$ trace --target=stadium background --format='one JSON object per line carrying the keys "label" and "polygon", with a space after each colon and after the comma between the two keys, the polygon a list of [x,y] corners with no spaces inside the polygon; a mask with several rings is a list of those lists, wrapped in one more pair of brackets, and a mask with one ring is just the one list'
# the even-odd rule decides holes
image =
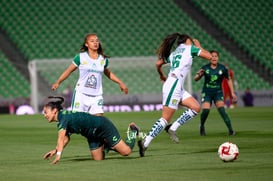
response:
{"label": "stadium background", "polygon": [[[141,63],[132,64],[129,70],[127,66],[126,58],[135,57],[148,57],[155,56],[155,50],[166,35],[176,31],[189,34],[200,40],[202,47],[219,50],[221,63],[226,63],[235,72],[235,77],[238,82],[237,92],[240,97],[246,87],[250,87],[255,96],[256,105],[272,105],[273,59],[273,51],[272,47],[273,37],[272,31],[273,27],[273,1],[262,0],[257,2],[242,0],[188,0],[182,1],[176,0],[172,1],[166,0],[105,0],[101,1],[89,0],[76,1],[72,0],[46,1],[20,0],[0,0],[0,62],[1,66],[0,79],[0,100],[1,112],[8,112],[8,107],[11,103],[16,106],[29,103],[31,90],[28,68],[29,62],[43,60],[73,59],[83,40],[85,34],[92,32],[97,33],[102,42],[106,54],[114,58],[125,59],[123,65],[113,71],[129,86],[131,99],[124,99],[118,88],[111,83],[104,82],[104,89],[107,105],[107,98],[116,95],[121,96],[121,100],[130,103],[135,102],[138,97],[161,94],[161,85],[157,78],[155,69],[145,68],[140,69]],[[37,73],[42,86],[39,90],[41,95],[48,95],[50,86],[68,64],[58,67],[53,65]],[[59,89],[59,95],[69,84],[73,89],[77,76],[77,72],[70,79],[65,81]],[[195,73],[204,62],[197,58],[193,65],[192,73]],[[199,94],[202,86],[202,82],[192,84],[193,93]],[[110,60],[110,66],[115,65],[115,61]],[[150,60],[150,65],[154,64],[154,61]],[[49,70],[54,70],[52,74]]]}

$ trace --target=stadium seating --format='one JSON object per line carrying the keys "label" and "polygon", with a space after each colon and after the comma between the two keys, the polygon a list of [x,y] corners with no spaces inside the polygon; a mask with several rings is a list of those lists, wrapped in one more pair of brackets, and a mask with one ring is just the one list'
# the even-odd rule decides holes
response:
{"label": "stadium seating", "polygon": [[[242,90],[251,85],[255,90],[269,89],[272,87],[243,65],[212,38],[207,34],[187,15],[171,1],[167,0],[158,1],[150,0],[127,1],[121,0],[105,0],[101,1],[91,0],[86,0],[76,1],[72,0],[46,1],[38,1],[26,0],[22,1],[12,0],[4,0],[5,2],[1,4],[1,15],[0,24],[1,28],[5,30],[11,39],[19,47],[29,60],[42,59],[73,58],[80,47],[85,35],[90,32],[97,33],[102,42],[106,54],[112,57],[155,56],[155,50],[166,35],[176,31],[190,34],[190,35],[199,39],[203,47],[210,49],[216,49],[220,51],[221,55],[221,62],[226,63],[233,69],[240,85],[239,89]],[[259,40],[254,36],[256,32],[244,33],[245,30],[241,30],[238,18],[241,18],[246,23],[252,24],[252,15],[247,22],[246,17],[235,16],[231,13],[227,13],[229,17],[225,18],[227,14],[221,14],[216,20],[217,12],[229,12],[224,9],[215,8],[214,5],[218,3],[215,0],[210,3],[203,3],[209,1],[195,1],[198,7],[206,7],[205,12],[224,29],[228,29],[232,26],[230,36],[234,36],[242,46],[256,53],[257,57],[263,56],[262,60],[272,58],[272,48],[266,48],[267,53],[262,53],[265,51],[254,43]],[[141,82],[143,87],[153,80],[147,79],[150,75],[151,70],[140,73],[133,71],[139,76],[128,76],[122,69],[116,73],[122,79],[130,82],[130,89],[135,93],[161,93],[160,84],[158,88],[143,89],[140,85],[134,82]],[[56,72],[56,74],[49,74],[45,71],[40,73],[51,83],[59,76],[61,72]],[[120,94],[119,89],[106,83],[106,94]],[[27,81],[23,80],[23,87],[16,90],[24,89],[23,94],[26,97],[30,92]],[[206,62],[202,60],[196,59],[193,68],[193,73]],[[201,90],[202,83],[193,83],[193,90],[197,91]],[[11,87],[7,92],[16,97],[16,92],[12,93]],[[224,4],[223,8],[231,9],[225,2],[220,5]],[[271,43],[264,39],[261,34],[259,35],[266,44]],[[239,36],[238,30],[242,31],[241,35],[246,37]],[[8,80],[7,84],[15,85]],[[14,68],[8,67],[8,72]],[[235,8],[240,5],[237,4],[233,6]],[[253,38],[248,38],[251,34]],[[253,77],[249,81],[248,77]],[[267,66],[272,66],[272,60],[270,65]]]}
{"label": "stadium seating", "polygon": [[0,53],[0,65],[1,69],[0,74],[0,98],[10,98],[29,97],[30,88],[29,85],[28,81],[16,70],[10,62],[4,55],[1,51]]}
{"label": "stadium seating", "polygon": [[227,1],[220,3],[216,0],[193,0],[197,7],[198,7],[213,21],[226,32],[242,47],[246,50],[250,52],[258,60],[265,64],[268,68],[273,69],[273,65],[272,56],[273,55],[272,42],[273,38],[272,33],[273,26],[272,21],[273,15],[272,13],[273,1],[269,1],[265,0],[251,2],[247,0],[243,0]]}

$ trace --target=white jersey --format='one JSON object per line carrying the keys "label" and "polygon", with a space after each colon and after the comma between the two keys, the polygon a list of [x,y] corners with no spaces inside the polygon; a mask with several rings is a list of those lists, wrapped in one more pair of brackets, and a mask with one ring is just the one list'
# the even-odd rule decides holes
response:
{"label": "white jersey", "polygon": [[168,76],[174,76],[179,79],[180,82],[182,86],[183,86],[185,79],[191,68],[192,64],[193,57],[198,56],[200,56],[199,55],[201,51],[200,49],[192,45],[190,45],[180,44],[176,49],[175,51],[171,53],[169,57],[166,61],[168,63],[170,63],[170,70]]}
{"label": "white jersey", "polygon": [[194,56],[199,56],[199,55],[201,51],[200,49],[194,46],[190,45],[180,44],[176,49],[174,52],[172,52],[166,61],[166,63],[170,63],[170,69],[167,80],[164,83],[162,91],[163,91],[163,99],[162,104],[173,109],[178,109],[179,103],[185,99],[186,99],[191,96],[187,91],[183,89],[185,79],[191,68],[192,62]]}
{"label": "white jersey", "polygon": [[93,59],[89,56],[88,52],[82,52],[75,56],[74,61],[73,59],[73,64],[79,68],[79,78],[75,88],[75,90],[87,95],[94,96],[98,96],[103,94],[102,81],[102,75],[104,71],[104,69],[108,67],[108,59],[103,57],[102,55],[99,55],[97,59]]}

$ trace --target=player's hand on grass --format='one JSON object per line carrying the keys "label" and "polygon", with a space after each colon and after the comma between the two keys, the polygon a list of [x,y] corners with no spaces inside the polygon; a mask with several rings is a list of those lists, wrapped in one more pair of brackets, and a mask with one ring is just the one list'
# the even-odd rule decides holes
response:
{"label": "player's hand on grass", "polygon": [[58,154],[55,159],[50,163],[54,164],[58,164],[56,163],[60,160],[60,156]]}
{"label": "player's hand on grass", "polygon": [[55,149],[53,150],[52,150],[44,155],[43,157],[46,161],[47,160],[56,154],[57,150]]}

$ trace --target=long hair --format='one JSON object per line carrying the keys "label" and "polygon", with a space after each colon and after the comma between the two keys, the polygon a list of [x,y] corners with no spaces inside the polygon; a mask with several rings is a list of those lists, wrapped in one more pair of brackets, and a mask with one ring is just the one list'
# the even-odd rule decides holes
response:
{"label": "long hair", "polygon": [[47,98],[51,99],[55,99],[52,101],[50,101],[43,106],[46,107],[51,107],[49,108],[53,109],[55,108],[59,111],[63,109],[62,105],[64,101],[64,98],[63,97],[55,96],[50,96]]}
{"label": "long hair", "polygon": [[[97,34],[93,33],[90,33],[86,35],[79,51],[81,52],[85,52],[88,51],[88,48],[85,44],[89,36],[97,36],[98,38]],[[104,58],[108,58],[110,56],[105,55],[100,41],[99,40],[99,44],[98,51],[97,49],[98,54],[102,55]]]}
{"label": "long hair", "polygon": [[169,56],[172,50],[175,43],[176,43],[176,47],[177,46],[186,42],[187,39],[193,40],[192,39],[189,35],[185,34],[181,34],[177,32],[172,34],[171,34],[164,38],[162,42],[157,51],[157,54],[159,58],[163,59],[167,59]]}

